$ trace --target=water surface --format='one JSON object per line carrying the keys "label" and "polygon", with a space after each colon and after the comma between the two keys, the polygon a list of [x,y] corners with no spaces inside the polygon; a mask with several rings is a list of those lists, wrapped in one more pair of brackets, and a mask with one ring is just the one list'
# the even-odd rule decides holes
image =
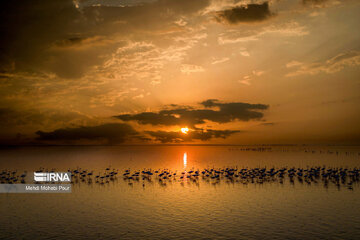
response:
{"label": "water surface", "polygon": [[[287,180],[283,183],[275,182],[260,184],[246,184],[223,181],[217,184],[205,181],[168,181],[166,185],[151,182],[135,181],[131,184],[120,175],[115,180],[104,184],[82,182],[74,183],[72,194],[0,194],[0,238],[9,239],[45,239],[58,238],[81,239],[150,239],[356,239],[360,232],[360,189],[356,182],[352,190],[330,184],[326,188],[322,183],[308,185],[297,182],[290,184]],[[26,170],[31,171],[40,168],[62,170],[80,168],[102,173],[105,168],[118,169],[121,173],[126,169],[134,171],[146,168],[157,169],[169,169],[180,172],[205,168],[223,168],[296,167],[305,168],[313,166],[339,167],[348,168],[360,167],[360,150],[356,147],[307,147],[301,146],[268,148],[223,146],[159,146],[103,147],[41,147],[2,149],[0,157],[0,169]]]}

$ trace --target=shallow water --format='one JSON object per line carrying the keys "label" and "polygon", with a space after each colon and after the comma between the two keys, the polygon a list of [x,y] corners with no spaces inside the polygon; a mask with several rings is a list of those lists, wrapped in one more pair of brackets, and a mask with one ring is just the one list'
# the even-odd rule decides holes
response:
{"label": "shallow water", "polygon": [[[71,194],[0,194],[0,239],[49,239],[53,238],[86,239],[256,239],[357,239],[360,232],[360,188],[356,184],[352,190],[330,184],[326,189],[322,184],[281,183],[246,184],[223,181],[216,185],[206,181],[168,181],[166,185],[137,181],[130,185],[120,177],[106,184],[75,183]],[[0,169],[25,170],[32,171],[42,167],[49,169],[63,170],[79,168],[103,172],[106,167],[117,168],[121,172],[129,168],[133,170],[148,168],[156,169],[161,168],[182,171],[199,168],[246,167],[301,167],[316,166],[360,168],[360,150],[356,147],[273,147],[261,150],[245,147],[217,146],[178,146],[174,147],[146,146],[136,147],[47,147],[2,149],[0,157]]]}

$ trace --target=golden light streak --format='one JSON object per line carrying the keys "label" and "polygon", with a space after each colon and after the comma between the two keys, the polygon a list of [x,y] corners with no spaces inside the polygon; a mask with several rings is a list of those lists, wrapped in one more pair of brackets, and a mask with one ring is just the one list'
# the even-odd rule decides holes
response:
{"label": "golden light streak", "polygon": [[187,166],[187,154],[188,153],[184,152],[183,159],[184,168],[188,167]]}

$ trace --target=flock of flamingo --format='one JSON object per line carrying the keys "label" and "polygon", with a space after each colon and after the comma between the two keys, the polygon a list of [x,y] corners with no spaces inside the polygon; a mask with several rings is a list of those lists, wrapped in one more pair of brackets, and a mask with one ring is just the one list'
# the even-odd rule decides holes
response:
{"label": "flock of flamingo", "polygon": [[[172,171],[168,169],[159,169],[155,170],[151,169],[136,170],[126,169],[122,171],[109,167],[95,174],[95,170],[88,170],[79,168],[75,169],[68,169],[72,176],[71,184],[79,184],[83,183],[104,185],[122,180],[130,186],[134,184],[140,184],[144,187],[150,184],[158,183],[162,186],[172,183],[193,183],[198,184],[202,182],[208,183],[216,185],[222,182],[228,183],[251,184],[277,183],[281,184],[288,183],[293,184],[298,183],[311,185],[314,184],[321,184],[325,187],[332,185],[337,186],[339,189],[341,186],[351,190],[356,186],[360,179],[360,169],[356,168],[341,168],[325,167],[315,166],[317,167],[299,168],[292,167],[272,168],[240,168],[234,167],[195,169],[191,169],[186,171]],[[2,184],[29,183],[35,183],[26,181],[27,172],[22,172],[7,170],[0,170],[0,181]],[[41,168],[36,172],[56,172],[56,169],[47,169]]]}
{"label": "flock of flamingo", "polygon": [[[321,184],[325,187],[332,185],[338,187],[345,187],[350,190],[353,190],[355,186],[359,185],[360,176],[360,168],[332,167],[319,166],[302,168],[296,167],[267,168],[263,167],[250,168],[246,167],[239,168],[235,167],[210,168],[198,169],[193,168],[188,170],[179,171],[177,170],[173,171],[167,168],[159,169],[151,169],[133,170],[129,169],[121,170],[113,168],[110,166],[100,171],[90,170],[79,168],[66,170],[72,175],[71,184],[95,184],[104,185],[117,182],[121,179],[130,186],[136,184],[140,184],[144,187],[150,184],[158,183],[162,186],[172,183],[181,183],[179,184],[192,183],[198,184],[201,182],[209,183],[213,185],[219,184],[223,182],[228,183],[253,184],[276,183],[282,184],[287,183],[293,184],[298,183],[310,185],[317,185]],[[4,169],[0,171],[0,184],[33,183],[41,183],[32,181],[27,171],[21,172],[17,170]],[[360,155],[360,152],[344,152],[333,150],[317,150],[304,148],[300,150],[306,153],[334,154],[339,155],[343,154],[348,155]],[[235,148],[228,148],[229,151],[253,151],[262,152],[275,150],[270,147],[253,147]],[[55,168],[50,169],[40,168],[35,172],[58,172]],[[184,153],[184,169],[187,169],[187,153]],[[288,149],[283,149],[279,151],[291,151]]]}

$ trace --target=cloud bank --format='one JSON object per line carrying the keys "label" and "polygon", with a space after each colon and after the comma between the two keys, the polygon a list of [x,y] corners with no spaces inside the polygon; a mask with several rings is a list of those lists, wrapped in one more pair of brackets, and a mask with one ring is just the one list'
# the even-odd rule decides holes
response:
{"label": "cloud bank", "polygon": [[37,131],[36,134],[38,135],[37,140],[41,141],[56,142],[65,142],[74,143],[74,141],[87,140],[107,143],[110,144],[114,144],[123,143],[130,139],[139,137],[139,133],[131,126],[127,124],[117,123],[110,123],[106,124],[97,126],[92,126],[72,128],[57,129],[57,130],[49,132]]}
{"label": "cloud bank", "polygon": [[[109,123],[92,126],[85,126],[69,128],[61,128],[51,131],[36,131],[37,138],[35,140],[40,143],[63,144],[89,144],[87,143],[106,144],[141,143],[147,142],[174,143],[186,142],[205,141],[220,138],[224,139],[242,131],[235,129],[213,129],[210,127],[196,126],[209,121],[220,124],[236,121],[262,120],[263,116],[263,111],[268,109],[268,105],[237,102],[223,102],[216,99],[209,99],[201,102],[198,106],[177,105],[173,104],[169,105],[163,110],[156,112],[144,112],[136,114],[123,114],[112,117],[130,123]],[[176,131],[172,130],[168,131],[163,130],[164,126],[168,127],[176,125],[183,126],[189,126],[190,130],[185,134],[180,131]],[[157,127],[150,131],[137,129],[130,125],[133,120],[141,125],[149,124]]]}
{"label": "cloud bank", "polygon": [[167,126],[178,125],[186,125],[194,127],[196,125],[205,123],[206,120],[221,124],[223,123],[227,123],[238,120],[239,121],[259,120],[264,117],[262,111],[268,109],[268,105],[260,104],[255,104],[236,102],[223,103],[216,99],[209,99],[200,103],[202,107],[196,108],[189,106],[183,106],[173,105],[173,108],[169,109],[165,109],[158,112],[145,112],[134,114],[125,114],[114,116],[114,117],[123,121],[135,121],[140,124],[163,125]]}

